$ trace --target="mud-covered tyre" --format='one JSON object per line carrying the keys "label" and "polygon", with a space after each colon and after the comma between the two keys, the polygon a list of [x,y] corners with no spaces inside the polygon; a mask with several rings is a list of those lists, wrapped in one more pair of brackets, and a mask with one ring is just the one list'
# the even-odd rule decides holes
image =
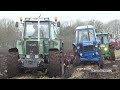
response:
{"label": "mud-covered tyre", "polygon": [[110,49],[110,59],[113,61],[115,61],[115,54],[114,49]]}
{"label": "mud-covered tyre", "polygon": [[101,56],[101,59],[99,63],[99,68],[102,69],[103,69],[104,65],[104,58],[105,57]]}
{"label": "mud-covered tyre", "polygon": [[25,69],[18,68],[18,73],[21,74],[25,74]]}
{"label": "mud-covered tyre", "polygon": [[64,70],[64,66],[62,62],[61,61],[61,56],[59,55],[61,55],[59,51],[57,50],[53,50],[49,51],[49,58],[48,71],[48,76],[51,77],[58,77],[56,76],[61,77],[64,72],[61,72]]}
{"label": "mud-covered tyre", "polygon": [[6,64],[7,64],[7,77],[10,78],[17,75],[18,73],[18,53],[16,52],[10,52],[9,54],[8,52]]}
{"label": "mud-covered tyre", "polygon": [[73,65],[74,66],[79,66],[80,64],[79,56],[77,54],[74,56]]}

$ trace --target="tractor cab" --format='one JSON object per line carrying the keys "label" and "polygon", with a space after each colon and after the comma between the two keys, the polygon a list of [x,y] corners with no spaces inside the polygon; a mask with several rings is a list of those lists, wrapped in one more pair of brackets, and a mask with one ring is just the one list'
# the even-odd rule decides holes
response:
{"label": "tractor cab", "polygon": [[[55,17],[55,21],[48,20],[50,19],[48,18],[42,18],[39,16],[38,18],[34,18],[30,17],[24,19],[26,20],[22,21],[22,17],[20,17],[20,23],[16,22],[15,26],[18,28],[20,33],[21,39],[17,40],[16,45],[16,47],[14,48],[9,49],[9,52],[7,61],[10,61],[8,62],[7,63],[7,75],[10,77],[14,76],[13,73],[17,74],[18,71],[24,73],[22,72],[31,71],[33,72],[40,71],[45,74],[48,74],[49,77],[58,76],[60,76],[64,74],[64,63],[62,59],[61,60],[61,55],[63,55],[63,43],[61,39],[57,37],[57,34],[60,26],[60,22],[57,19],[57,17]],[[13,64],[9,62],[14,62],[14,64]]]}

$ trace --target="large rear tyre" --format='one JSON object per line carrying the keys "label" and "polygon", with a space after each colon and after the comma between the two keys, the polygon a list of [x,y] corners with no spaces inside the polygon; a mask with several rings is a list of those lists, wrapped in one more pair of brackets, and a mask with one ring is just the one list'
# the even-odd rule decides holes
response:
{"label": "large rear tyre", "polygon": [[7,56],[7,62],[6,60],[7,68],[7,77],[10,78],[17,75],[18,73],[18,53],[16,52],[9,52]]}
{"label": "large rear tyre", "polygon": [[63,75],[64,71],[64,64],[61,60],[61,56],[60,51],[56,50],[53,50],[49,51],[49,59],[48,72],[48,76],[51,77],[58,77],[56,76],[61,77]]}

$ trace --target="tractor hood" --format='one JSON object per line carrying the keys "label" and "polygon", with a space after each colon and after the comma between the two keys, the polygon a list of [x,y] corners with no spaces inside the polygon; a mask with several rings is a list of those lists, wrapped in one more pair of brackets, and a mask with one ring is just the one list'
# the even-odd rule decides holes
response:
{"label": "tractor hood", "polygon": [[103,44],[100,45],[101,48],[105,48],[106,46]]}
{"label": "tractor hood", "polygon": [[84,41],[82,42],[77,42],[73,43],[73,45],[78,46],[82,44],[84,46],[93,45],[93,41]]}
{"label": "tractor hood", "polygon": [[108,45],[102,44],[101,43],[100,48],[104,48],[107,47],[108,49]]}

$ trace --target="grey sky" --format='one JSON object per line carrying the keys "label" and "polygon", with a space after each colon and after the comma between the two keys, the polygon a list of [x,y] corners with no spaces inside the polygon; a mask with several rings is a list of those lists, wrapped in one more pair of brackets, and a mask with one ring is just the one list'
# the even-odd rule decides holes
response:
{"label": "grey sky", "polygon": [[38,17],[41,13],[41,17],[48,17],[52,20],[54,20],[54,17],[57,16],[58,18],[58,20],[66,21],[79,19],[80,20],[84,21],[93,19],[98,20],[104,23],[104,22],[108,22],[108,21],[116,19],[120,19],[120,11],[0,11],[0,19],[3,18],[9,18],[14,20],[15,21],[19,21],[20,16],[24,17],[22,18],[29,17]]}

